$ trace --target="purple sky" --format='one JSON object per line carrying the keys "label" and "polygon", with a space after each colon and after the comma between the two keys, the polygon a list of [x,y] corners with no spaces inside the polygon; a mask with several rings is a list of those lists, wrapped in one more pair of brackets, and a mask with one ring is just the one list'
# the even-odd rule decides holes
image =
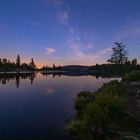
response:
{"label": "purple sky", "polygon": [[1,47],[0,56],[2,58],[8,58],[15,61],[17,54],[20,54],[22,61],[29,62],[32,57],[38,66],[47,65],[51,65],[54,63],[57,65],[66,65],[73,64],[92,65],[98,63],[105,63],[110,56],[111,52],[111,48],[114,47],[113,41],[123,42],[126,46],[129,53],[130,59],[137,58],[140,60],[140,0],[0,0],[0,49]]}

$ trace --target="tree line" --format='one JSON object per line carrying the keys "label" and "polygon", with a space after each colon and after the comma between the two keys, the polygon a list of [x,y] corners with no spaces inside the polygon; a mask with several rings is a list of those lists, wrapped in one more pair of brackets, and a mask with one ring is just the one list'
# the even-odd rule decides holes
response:
{"label": "tree line", "polygon": [[134,70],[140,70],[140,65],[138,63],[137,58],[135,58],[131,60],[129,58],[129,53],[126,48],[125,44],[124,44],[120,42],[115,42],[114,45],[116,46],[112,47],[112,53],[109,59],[107,60],[108,64],[100,64],[102,65],[97,64],[89,69],[91,70],[95,70],[100,73],[102,72],[107,73],[118,73],[122,74],[126,72],[128,72]]}
{"label": "tree line", "polygon": [[[115,46],[113,47],[112,48],[112,52],[111,57],[107,60],[108,64],[100,64],[102,65],[97,64],[92,66],[89,66],[88,70],[94,73],[96,72],[99,73],[124,73],[133,70],[140,70],[140,66],[138,63],[137,59],[135,58],[131,60],[129,59],[128,54],[129,54],[126,48],[125,44],[124,44],[120,42],[114,42]],[[2,60],[0,57],[0,71],[4,72],[5,71],[33,71],[37,70],[48,71],[59,71],[64,69],[64,67],[59,65],[57,67],[54,63],[52,67],[46,66],[41,67],[43,68],[37,69],[37,68],[34,62],[33,58],[31,58],[31,60],[28,64],[26,63],[21,63],[21,60],[20,55],[17,55],[15,62],[11,62],[11,61],[4,58]]]}
{"label": "tree line", "polygon": [[18,71],[16,72],[21,71],[32,71],[36,70],[36,66],[32,57],[31,60],[28,64],[26,63],[21,63],[21,59],[19,54],[18,54],[15,62],[12,61],[8,59],[8,60],[5,58],[1,59],[3,58],[0,58],[0,71],[4,72],[7,71]]}

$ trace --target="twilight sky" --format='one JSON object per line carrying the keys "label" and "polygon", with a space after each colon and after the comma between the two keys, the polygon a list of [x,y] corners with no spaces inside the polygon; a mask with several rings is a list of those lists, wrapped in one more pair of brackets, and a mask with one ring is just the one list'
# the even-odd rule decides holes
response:
{"label": "twilight sky", "polygon": [[35,62],[38,66],[47,65],[51,65],[54,63],[58,65],[74,64],[91,65],[98,63],[105,63],[110,56],[111,52],[111,48],[114,46],[113,42],[117,41],[122,42],[126,45],[129,52],[130,59],[137,58],[140,60],[140,0],[0,0],[0,57],[3,58],[5,57],[15,61],[17,54],[20,54],[22,61],[28,62],[33,57]]}

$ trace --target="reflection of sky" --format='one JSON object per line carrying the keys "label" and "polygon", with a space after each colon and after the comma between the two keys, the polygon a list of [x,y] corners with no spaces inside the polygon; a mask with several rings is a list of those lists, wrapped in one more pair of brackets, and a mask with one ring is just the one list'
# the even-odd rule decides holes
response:
{"label": "reflection of sky", "polygon": [[88,65],[105,62],[109,57],[111,52],[110,48],[113,47],[113,42],[118,41],[123,41],[127,46],[128,51],[130,51],[129,57],[133,58],[136,57],[140,59],[140,48],[139,50],[140,41],[140,1],[138,0],[93,0],[16,0],[12,1],[8,0],[0,0],[0,49],[1,47],[0,56],[3,57],[12,58],[12,61],[16,59],[17,54],[20,54],[23,61],[29,62],[32,56],[39,67],[44,64],[51,65],[54,63],[58,65],[71,64],[86,64]]}
{"label": "reflection of sky", "polygon": [[111,79],[95,79],[95,77],[90,76],[72,77],[64,76],[58,77],[57,75],[54,79],[52,75],[45,77],[38,73],[34,80],[33,84],[31,84],[29,79],[20,80],[20,87],[16,88],[14,80],[10,80],[7,84],[4,85],[0,84],[0,127],[1,125],[0,139],[4,139],[7,134],[10,138],[17,139],[21,139],[21,137],[27,140],[30,139],[38,140],[39,139],[46,140],[46,138],[53,139],[59,138],[62,133],[63,135],[63,129],[69,119],[74,116],[75,111],[74,108],[74,104],[77,93],[84,90],[89,91],[93,91],[98,88],[104,83],[109,81]]}

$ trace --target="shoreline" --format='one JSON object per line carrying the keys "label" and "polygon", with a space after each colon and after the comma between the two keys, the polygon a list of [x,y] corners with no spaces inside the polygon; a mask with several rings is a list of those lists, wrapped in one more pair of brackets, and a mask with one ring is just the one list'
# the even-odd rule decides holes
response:
{"label": "shoreline", "polygon": [[[78,136],[79,140],[90,139],[100,139],[104,138],[106,140],[107,137],[120,139],[127,139],[131,137],[133,139],[139,139],[140,135],[140,119],[139,121],[140,113],[140,107],[139,109],[140,101],[140,78],[139,78],[138,82],[137,79],[132,81],[132,74],[135,74],[135,77],[140,77],[140,72],[140,71],[135,71],[128,74],[128,73],[123,77],[121,81],[113,81],[106,84],[101,87],[101,88],[94,92],[80,92],[77,96],[75,104],[75,108],[77,111],[77,113],[75,117],[70,123],[69,127],[70,131],[74,136]],[[113,109],[114,111],[111,110]],[[130,122],[132,123],[127,123]]]}
{"label": "shoreline", "polygon": [[31,74],[36,72],[38,71],[19,71],[21,72],[11,71],[12,72],[8,71],[10,72],[0,72],[0,74],[30,74],[31,72]]}

